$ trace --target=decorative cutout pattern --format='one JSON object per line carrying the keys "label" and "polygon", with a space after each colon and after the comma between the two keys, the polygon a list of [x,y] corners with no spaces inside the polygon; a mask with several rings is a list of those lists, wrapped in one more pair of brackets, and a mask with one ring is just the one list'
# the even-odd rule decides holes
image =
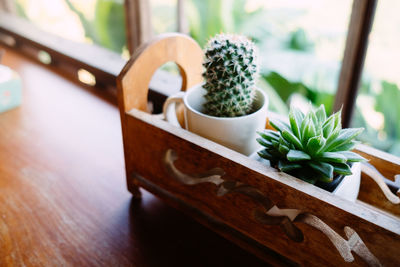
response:
{"label": "decorative cutout pattern", "polygon": [[[379,187],[388,201],[389,201],[393,204],[400,204],[400,197],[392,193],[389,188],[385,181],[386,178],[372,165],[368,163],[363,163],[361,166],[363,172],[373,179]],[[399,179],[395,177],[396,182]],[[399,194],[399,192],[396,193]]]}
{"label": "decorative cutout pattern", "polygon": [[237,181],[221,179],[225,174],[224,170],[220,168],[215,168],[201,174],[188,175],[178,170],[173,163],[179,158],[174,150],[168,149],[164,156],[164,164],[169,175],[181,183],[188,185],[195,185],[201,183],[214,183],[217,187],[217,195],[221,197],[227,194],[236,193],[245,195],[258,202],[261,207],[253,212],[255,220],[263,224],[272,225],[279,225],[285,234],[292,240],[296,242],[302,242],[304,239],[303,232],[293,223],[300,222],[311,226],[322,232],[332,243],[346,262],[353,262],[354,258],[351,252],[352,251],[362,258],[369,266],[382,266],[378,259],[371,253],[357,233],[351,228],[345,225],[344,230],[347,240],[346,240],[315,215],[296,209],[281,209],[274,204],[266,195],[256,188]]}

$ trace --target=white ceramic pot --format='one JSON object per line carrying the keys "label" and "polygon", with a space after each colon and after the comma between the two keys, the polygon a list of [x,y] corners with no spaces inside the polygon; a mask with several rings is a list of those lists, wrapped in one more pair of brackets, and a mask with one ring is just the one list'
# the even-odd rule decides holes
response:
{"label": "white ceramic pot", "polygon": [[353,164],[351,168],[352,174],[352,175],[345,176],[341,183],[340,183],[332,193],[343,198],[347,199],[351,201],[355,201],[357,198],[359,192],[361,177],[361,163],[357,162]]}
{"label": "white ceramic pot", "polygon": [[[352,175],[345,176],[341,182],[339,184],[331,193],[335,195],[354,202],[357,198],[359,192],[361,177],[361,163],[357,162],[352,164],[351,171],[352,171]],[[270,165],[269,161],[258,156],[257,152],[256,152],[249,156],[251,158],[260,162],[261,162],[266,165],[270,166]]]}
{"label": "white ceramic pot", "polygon": [[204,96],[207,92],[200,84],[189,89],[185,92],[180,92],[168,98],[164,104],[163,110],[166,120],[179,127],[180,126],[176,118],[175,108],[175,103],[183,103],[185,108],[184,114],[185,120],[185,128],[192,132],[246,155],[250,155],[260,147],[256,141],[257,133],[265,128],[267,116],[268,98],[266,94],[261,89],[256,89],[255,102],[256,111],[248,115],[237,117],[216,117],[207,115],[202,112],[205,101]]}

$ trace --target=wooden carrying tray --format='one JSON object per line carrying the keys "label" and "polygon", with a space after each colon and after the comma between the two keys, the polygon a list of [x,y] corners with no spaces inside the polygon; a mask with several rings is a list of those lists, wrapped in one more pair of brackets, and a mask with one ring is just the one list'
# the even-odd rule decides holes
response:
{"label": "wooden carrying tray", "polygon": [[[154,72],[166,62],[173,61],[178,65],[182,76],[182,91],[201,82],[203,52],[196,42],[186,36],[178,34],[163,35],[140,47],[125,66],[118,78],[118,98],[122,125],[128,190],[136,197],[141,196],[138,188],[142,187],[158,196],[173,206],[182,210],[210,228],[247,250],[275,265],[290,264],[321,266],[343,265],[400,266],[400,205],[388,202],[377,185],[368,176],[363,176],[358,200],[354,202],[339,198],[326,191],[262,164],[234,151],[166,122],[161,115],[152,115],[147,112],[148,85]],[[391,179],[400,172],[400,159],[361,145],[359,152],[384,175]]]}

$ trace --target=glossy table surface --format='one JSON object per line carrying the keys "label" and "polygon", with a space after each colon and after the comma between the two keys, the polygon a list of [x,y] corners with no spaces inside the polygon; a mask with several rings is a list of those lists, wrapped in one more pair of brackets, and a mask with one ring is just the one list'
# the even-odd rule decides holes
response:
{"label": "glossy table surface", "polygon": [[16,52],[0,47],[6,51],[2,63],[15,69],[23,79],[23,102],[20,107],[0,114],[0,266],[266,266],[260,260],[199,224],[180,212],[170,207],[149,193],[144,191],[142,200],[133,200],[126,189],[121,130],[118,110],[113,97],[98,89],[77,84],[48,68],[20,55]]}

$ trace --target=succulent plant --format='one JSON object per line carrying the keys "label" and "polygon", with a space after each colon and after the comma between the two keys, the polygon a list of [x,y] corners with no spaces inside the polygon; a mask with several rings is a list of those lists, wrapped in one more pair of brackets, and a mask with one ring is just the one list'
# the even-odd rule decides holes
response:
{"label": "succulent plant", "polygon": [[203,87],[207,92],[205,96],[206,102],[204,106],[206,114],[219,117],[233,117],[245,115],[252,112],[255,89],[255,81],[258,75],[257,54],[255,45],[248,39],[244,36],[240,35],[226,34],[218,34],[209,41],[205,49],[205,59],[203,65],[205,69],[203,76],[205,80]]}
{"label": "succulent plant", "polygon": [[268,130],[257,133],[261,136],[256,140],[265,148],[258,152],[258,156],[270,160],[271,166],[313,184],[319,181],[326,183],[331,182],[336,174],[341,175],[348,175],[352,174],[350,167],[351,162],[355,162],[366,161],[362,156],[350,151],[358,143],[354,140],[363,130],[363,128],[350,128],[342,129],[341,122],[341,110],[327,118],[324,107],[322,104],[318,109],[312,110],[305,115],[299,110],[295,108],[291,109],[289,115],[289,124],[279,120],[269,122],[278,131]]}

